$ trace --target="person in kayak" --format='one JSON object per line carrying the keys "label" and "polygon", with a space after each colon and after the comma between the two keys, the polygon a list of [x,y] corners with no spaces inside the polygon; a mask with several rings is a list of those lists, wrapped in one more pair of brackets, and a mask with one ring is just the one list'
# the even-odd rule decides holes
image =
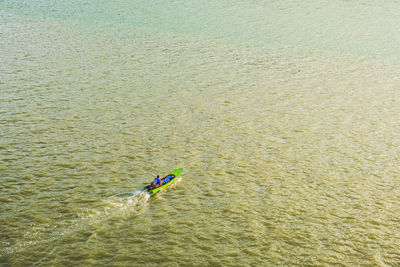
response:
{"label": "person in kayak", "polygon": [[159,175],[156,175],[158,176],[154,179],[155,187],[158,187],[162,185],[162,182],[160,178],[159,179]]}
{"label": "person in kayak", "polygon": [[152,183],[146,186],[145,185],[145,189],[150,190],[152,190],[161,185],[161,181],[159,177],[159,176],[158,174],[156,178],[154,178],[154,181],[150,182]]}

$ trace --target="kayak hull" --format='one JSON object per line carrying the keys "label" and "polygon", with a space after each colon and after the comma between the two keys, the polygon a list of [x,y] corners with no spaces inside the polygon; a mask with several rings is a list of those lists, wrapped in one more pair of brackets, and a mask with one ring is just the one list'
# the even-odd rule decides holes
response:
{"label": "kayak hull", "polygon": [[153,195],[154,195],[159,192],[163,190],[175,182],[182,171],[184,169],[180,168],[173,171],[163,178],[163,179],[168,176],[170,175],[174,175],[174,177],[169,180],[170,181],[156,188],[152,189],[148,189],[144,188],[145,191]]}

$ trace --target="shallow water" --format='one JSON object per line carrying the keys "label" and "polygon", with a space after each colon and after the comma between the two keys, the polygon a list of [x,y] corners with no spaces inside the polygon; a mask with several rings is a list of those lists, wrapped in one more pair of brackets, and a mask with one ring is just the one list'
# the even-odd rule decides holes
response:
{"label": "shallow water", "polygon": [[[397,2],[368,1],[360,3],[350,1],[317,2],[213,1],[110,1],[74,1],[68,5],[62,1],[1,1],[0,22],[0,204],[0,263],[5,266],[46,265],[162,265],[215,266],[298,265],[395,266],[400,263],[400,191],[399,172],[400,108],[399,23]],[[181,178],[171,187],[153,198],[139,190],[157,174],[164,175],[180,166],[184,168]]]}

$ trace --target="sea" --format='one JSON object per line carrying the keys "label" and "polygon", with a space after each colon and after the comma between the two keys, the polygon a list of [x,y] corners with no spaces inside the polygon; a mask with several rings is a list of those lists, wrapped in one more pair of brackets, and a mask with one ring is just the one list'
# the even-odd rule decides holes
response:
{"label": "sea", "polygon": [[[304,0],[300,1],[248,0],[0,0],[0,266],[400,266],[400,2],[396,0]],[[152,197],[142,189],[158,175],[163,176],[178,168],[184,168],[176,183]]]}

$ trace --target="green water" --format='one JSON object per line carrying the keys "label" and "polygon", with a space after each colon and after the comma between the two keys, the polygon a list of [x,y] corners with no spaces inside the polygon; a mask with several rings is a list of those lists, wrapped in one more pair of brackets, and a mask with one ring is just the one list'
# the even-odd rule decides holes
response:
{"label": "green water", "polygon": [[[260,266],[327,265],[364,266],[397,266],[400,262],[399,231],[400,200],[399,187],[400,94],[399,5],[396,1],[330,1],[173,1],[0,1],[0,265],[9,266]],[[165,191],[152,198],[139,190],[157,174],[164,175],[182,166],[184,170],[180,179]]]}

